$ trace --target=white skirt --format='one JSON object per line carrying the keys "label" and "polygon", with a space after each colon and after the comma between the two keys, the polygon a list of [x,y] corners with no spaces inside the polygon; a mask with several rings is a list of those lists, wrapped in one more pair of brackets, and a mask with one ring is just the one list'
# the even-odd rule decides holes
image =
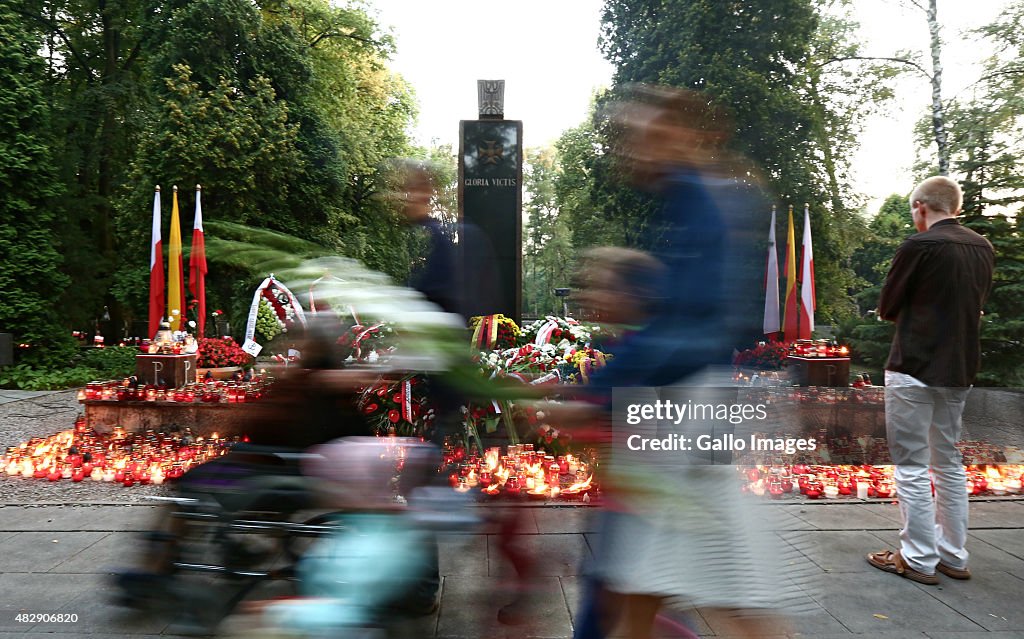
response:
{"label": "white skirt", "polygon": [[[620,496],[624,512],[604,512],[606,525],[596,548],[593,573],[609,590],[624,594],[646,594],[684,599],[691,606],[779,610],[799,589],[784,568],[793,565],[794,548],[777,535],[771,517],[773,510],[753,503],[751,497],[741,493],[736,468],[731,465],[702,465],[700,460],[683,461],[674,454],[631,453],[616,445],[607,474],[626,490]],[[727,386],[720,375],[709,373],[691,378],[687,397],[699,398],[702,391]],[[657,423],[647,422],[631,427],[629,433],[650,434],[657,432]],[[662,395],[654,389],[645,389],[631,395],[641,401],[653,401]]]}

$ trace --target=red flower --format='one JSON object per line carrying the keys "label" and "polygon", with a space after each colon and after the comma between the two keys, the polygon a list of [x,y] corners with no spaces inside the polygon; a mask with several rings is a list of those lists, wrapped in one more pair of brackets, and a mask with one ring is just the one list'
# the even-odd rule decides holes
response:
{"label": "red flower", "polygon": [[236,344],[230,337],[227,338],[199,338],[198,366],[206,368],[212,368],[236,366],[245,366],[251,364],[251,357]]}

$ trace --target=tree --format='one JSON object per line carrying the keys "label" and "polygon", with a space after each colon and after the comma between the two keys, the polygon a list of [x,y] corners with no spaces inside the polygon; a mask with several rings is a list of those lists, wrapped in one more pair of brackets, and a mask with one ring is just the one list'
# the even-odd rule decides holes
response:
{"label": "tree", "polygon": [[[987,38],[995,45],[995,54],[986,61],[984,74],[975,84],[970,98],[949,100],[945,106],[948,119],[948,149],[950,173],[960,181],[964,191],[963,222],[990,240],[995,248],[996,266],[992,291],[986,307],[982,327],[982,367],[979,384],[1017,386],[1024,382],[1024,287],[1024,235],[1022,226],[1021,205],[1024,199],[1024,137],[1021,133],[1024,117],[1024,69],[1020,61],[1024,50],[1024,4],[1012,3],[993,23],[975,31],[975,35]],[[927,121],[918,127],[919,139],[924,144]]]}
{"label": "tree", "polygon": [[[118,238],[124,261],[118,268],[114,290],[126,307],[140,308],[146,292],[145,263],[147,229],[139,221],[141,211],[147,211],[152,185],[182,184],[183,226],[191,225],[191,186],[201,182],[207,219],[226,219],[287,233],[359,259],[371,267],[403,279],[422,244],[401,229],[383,188],[382,168],[388,158],[410,153],[406,129],[415,112],[411,92],[401,79],[386,68],[389,38],[378,36],[376,25],[360,8],[331,6],[326,0],[226,0],[175,1],[148,19],[151,48],[143,66],[146,103],[137,117],[144,132],[118,200]],[[248,291],[266,273],[242,273],[233,268],[212,271],[207,293],[226,307],[235,299],[239,315]]]}
{"label": "tree", "polygon": [[13,333],[17,343],[27,345],[28,349],[18,348],[20,359],[28,363],[58,362],[68,356],[70,336],[61,324],[58,298],[69,281],[60,272],[61,260],[54,228],[55,217],[51,208],[62,187],[54,162],[51,117],[45,94],[46,62],[36,53],[44,42],[39,25],[25,19],[19,11],[25,3],[8,0],[0,0],[0,59],[5,60],[0,70],[6,97],[0,101],[0,289],[4,291],[0,311],[0,330]]}
{"label": "tree", "polygon": [[[896,75],[901,67],[903,71],[919,74],[928,80],[931,90],[931,107],[926,134],[930,143],[934,142],[936,149],[936,162],[939,174],[946,175],[949,169],[949,151],[946,127],[946,105],[943,100],[942,93],[941,26],[938,19],[937,4],[936,0],[905,0],[908,4],[923,13],[929,30],[930,40],[929,44],[930,70],[921,62],[917,53],[905,51],[898,52],[891,56],[863,56],[855,49],[837,53],[823,61],[823,65],[841,64],[853,61],[857,63],[866,62],[873,64],[875,69],[888,76]],[[849,0],[839,0],[839,4],[846,6]]]}
{"label": "tree", "polygon": [[115,223],[114,198],[123,181],[137,130],[133,114],[138,112],[146,33],[144,25],[155,5],[139,0],[112,2],[105,0],[40,0],[14,5],[28,28],[41,31],[40,49],[47,68],[45,94],[53,110],[49,125],[57,133],[50,144],[65,194],[50,205],[59,222],[59,238],[64,250],[64,271],[71,281],[61,300],[63,321],[82,327],[108,307],[114,324],[120,324],[122,309],[110,292],[111,280],[120,259]]}
{"label": "tree", "polygon": [[[871,72],[863,79],[827,63],[837,56],[857,56],[851,21],[825,17],[818,4],[807,0],[769,0],[761,2],[682,0],[611,0],[605,4],[601,48],[616,66],[615,87],[632,82],[665,84],[699,90],[732,111],[735,127],[732,148],[761,167],[769,185],[785,203],[810,203],[814,239],[819,318],[837,320],[855,313],[847,297],[855,279],[846,261],[858,240],[857,200],[848,183],[847,171],[866,97],[860,97],[866,88],[871,100],[884,97],[887,71]],[[598,153],[592,165],[593,201],[600,201],[606,217],[631,219],[633,229],[642,229],[649,202],[609,186],[616,176],[605,155]],[[771,211],[762,212],[766,228]]]}
{"label": "tree", "polygon": [[892,194],[883,203],[879,210],[869,223],[867,229],[867,235],[862,244],[853,254],[852,263],[855,273],[860,280],[859,289],[855,296],[860,316],[876,308],[883,283],[896,250],[902,241],[917,231],[911,225],[909,213],[909,205],[905,196]]}
{"label": "tree", "polygon": [[[215,212],[214,219],[227,217],[236,222],[246,223],[303,236],[302,222],[287,214],[288,195],[302,159],[295,145],[297,127],[289,121],[287,104],[278,100],[266,78],[253,79],[246,88],[232,85],[226,78],[209,90],[201,89],[187,64],[174,67],[177,77],[166,80],[168,91],[159,114],[154,119],[132,165],[131,183],[150,187],[162,182],[164,197],[169,196],[172,184],[181,186],[178,197],[183,213],[183,227],[190,228],[194,184],[202,182],[205,211]],[[144,309],[148,282],[148,263],[140,258],[148,250],[149,229],[138,223],[140,215],[121,215],[118,235],[127,254],[137,257],[121,266],[115,290],[128,308]],[[125,211],[145,211],[152,196],[149,189],[136,188],[126,191],[122,206]],[[216,272],[209,287],[215,301],[220,296],[231,300],[236,294]]]}
{"label": "tree", "polygon": [[550,314],[561,315],[563,311],[560,299],[554,295],[554,288],[569,287],[573,257],[570,227],[557,206],[556,187],[560,170],[555,148],[527,149],[524,170],[524,189],[527,195],[525,207],[528,218],[525,231],[523,275],[524,287],[524,307],[527,315],[542,316]]}
{"label": "tree", "polygon": [[884,202],[869,224],[867,234],[862,245],[852,256],[853,268],[860,281],[855,297],[859,312],[859,316],[841,324],[838,337],[852,345],[856,360],[860,363],[871,366],[880,371],[885,365],[894,332],[894,323],[879,321],[875,313],[885,279],[896,251],[902,241],[916,232],[911,223],[907,198],[898,194],[891,194]]}

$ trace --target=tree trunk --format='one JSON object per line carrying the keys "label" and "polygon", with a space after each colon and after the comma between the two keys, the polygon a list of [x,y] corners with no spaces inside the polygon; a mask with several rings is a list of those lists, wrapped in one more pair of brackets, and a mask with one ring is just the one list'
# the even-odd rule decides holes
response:
{"label": "tree trunk", "polygon": [[938,171],[940,175],[948,175],[949,169],[949,151],[944,119],[944,109],[941,94],[942,86],[941,82],[942,74],[940,28],[937,16],[937,0],[929,0],[927,12],[927,18],[930,35],[930,50],[932,62],[931,84],[932,88],[932,118],[933,132],[938,152]]}
{"label": "tree trunk", "polygon": [[821,119],[821,127],[818,131],[823,158],[824,167],[826,171],[828,182],[828,192],[833,215],[837,214],[844,209],[842,189],[838,178],[836,164],[826,117],[827,111],[822,102],[818,87],[818,76],[816,72],[810,79],[809,90],[813,105],[818,112]]}

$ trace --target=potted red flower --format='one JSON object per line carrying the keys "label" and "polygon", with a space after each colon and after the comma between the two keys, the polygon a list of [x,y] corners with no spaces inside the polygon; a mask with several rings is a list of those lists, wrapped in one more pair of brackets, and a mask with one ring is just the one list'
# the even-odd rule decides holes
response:
{"label": "potted red flower", "polygon": [[199,338],[198,363],[197,375],[200,380],[209,372],[215,379],[230,379],[234,372],[252,365],[252,359],[230,336],[220,338]]}

